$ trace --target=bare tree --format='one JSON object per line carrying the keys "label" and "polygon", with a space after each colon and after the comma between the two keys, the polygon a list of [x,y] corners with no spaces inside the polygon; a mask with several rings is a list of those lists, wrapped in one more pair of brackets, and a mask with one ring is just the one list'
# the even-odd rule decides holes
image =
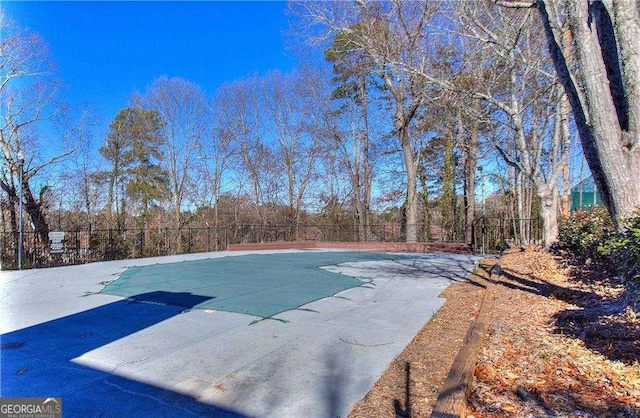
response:
{"label": "bare tree", "polygon": [[[231,183],[230,173],[237,164],[235,156],[238,150],[226,118],[225,99],[222,88],[211,101],[211,119],[208,134],[202,142],[199,152],[199,162],[197,166],[203,180],[194,186],[199,197],[199,205],[204,208],[213,207],[214,211],[214,223],[215,231],[217,235],[220,221],[220,201],[222,193],[226,185]],[[216,235],[215,249],[218,250],[219,240]]]}
{"label": "bare tree", "polygon": [[[494,109],[489,113],[494,120],[510,127],[512,138],[500,147],[501,153],[522,186],[529,181],[535,186],[538,197],[543,201],[542,216],[545,221],[545,244],[556,239],[557,197],[558,173],[567,157],[569,136],[565,134],[554,135],[554,121],[562,115],[554,111],[558,104],[555,74],[547,55],[543,53],[545,46],[534,31],[540,31],[539,20],[534,16],[487,5],[479,2],[452,2],[446,5],[414,2],[358,2],[356,6],[319,4],[303,5],[301,14],[312,25],[326,27],[335,37],[348,35],[348,42],[343,42],[354,52],[366,54],[376,66],[394,105],[394,125],[401,146],[407,174],[407,224],[414,223],[417,205],[412,205],[416,198],[415,169],[420,153],[410,135],[413,120],[425,125],[425,115],[420,119],[422,109],[444,92],[454,93],[459,103],[472,103],[462,112],[471,115],[485,113],[487,106]],[[450,110],[458,116],[458,145],[463,151],[467,224],[474,216],[475,184],[475,168],[477,156],[478,125],[464,123],[463,114],[454,107]],[[470,61],[458,44],[468,45],[475,56]],[[522,194],[518,194],[521,220],[524,202]],[[414,238],[414,233],[408,224],[407,240]],[[349,10],[351,19],[346,17],[337,10]],[[559,132],[566,132],[566,117],[561,117],[565,124]],[[470,136],[465,135],[465,127],[470,127]]]}
{"label": "bare tree", "polygon": [[232,140],[232,136],[224,123],[224,120],[216,109],[218,105],[215,99],[212,103],[212,116],[211,125],[208,130],[208,134],[202,143],[198,154],[199,162],[197,166],[198,171],[203,175],[203,181],[193,185],[197,191],[197,202],[199,206],[206,207],[211,207],[215,205],[221,194],[227,180],[226,175],[233,167],[233,157],[237,151]]}
{"label": "bare tree", "polygon": [[460,150],[462,163],[463,198],[466,242],[470,243],[473,239],[474,223],[477,217],[476,202],[476,174],[481,146],[481,137],[483,129],[487,124],[487,120],[486,109],[482,107],[482,102],[477,98],[473,98],[471,106],[464,106],[458,105],[457,114],[458,121],[457,125],[458,133],[458,138],[457,145]]}
{"label": "bare tree", "polygon": [[[163,76],[155,80],[142,96],[134,97],[133,102],[137,102],[147,109],[157,111],[165,123],[164,148],[166,158],[164,162],[165,168],[169,175],[174,223],[176,228],[182,228],[186,220],[183,215],[183,211],[188,203],[187,192],[190,182],[195,181],[193,170],[196,163],[202,140],[207,135],[207,126],[208,104],[202,89],[195,83],[179,78],[168,78]],[[182,248],[182,242],[178,237],[177,248],[178,253]]]}
{"label": "bare tree", "polygon": [[441,79],[446,80],[452,80],[457,89],[449,92],[452,97],[449,113],[455,113],[457,136],[456,145],[460,153],[463,194],[465,233],[466,242],[473,242],[474,223],[477,219],[476,200],[476,176],[481,152],[490,147],[488,138],[495,129],[495,122],[490,118],[495,109],[485,101],[477,97],[472,93],[484,88],[487,81],[499,74],[499,70],[492,66],[487,66],[487,49],[481,47],[476,39],[456,33],[452,36],[440,40],[442,61],[438,66]]}
{"label": "bare tree", "polygon": [[347,174],[350,191],[344,191],[351,195],[352,206],[355,211],[355,216],[358,226],[358,238],[362,241],[369,239],[371,235],[370,228],[371,194],[373,178],[374,156],[371,149],[370,136],[370,130],[368,126],[368,114],[369,110],[363,111],[361,105],[348,100],[337,112],[330,109],[324,112],[325,122],[325,132],[323,136],[322,159],[330,175],[328,180],[332,180],[333,184],[326,199],[339,199],[341,194],[336,192],[341,188],[338,184]]}
{"label": "bare tree", "polygon": [[[84,130],[83,117],[80,122],[70,123],[63,105],[55,100],[60,84],[51,77],[54,70],[54,65],[48,51],[48,47],[37,34],[20,29],[4,15],[4,11],[0,8],[0,31],[3,35],[0,41],[0,93],[1,99],[0,142],[1,157],[8,170],[0,179],[0,187],[6,194],[10,202],[17,202],[20,195],[24,198],[25,208],[34,226],[37,238],[44,243],[48,242],[49,226],[46,217],[46,203],[44,197],[48,187],[43,177],[46,171],[74,152],[79,131]],[[53,131],[59,129],[60,140],[50,138],[46,147],[42,142],[44,138],[42,129],[45,125]],[[22,184],[17,180],[22,177]],[[16,216],[13,211],[12,219]]]}
{"label": "bare tree", "polygon": [[264,79],[262,84],[263,122],[277,144],[275,148],[276,155],[283,165],[283,182],[286,190],[287,222],[297,236],[302,212],[308,186],[315,172],[319,149],[318,124],[321,117],[318,111],[322,106],[323,99],[321,95],[325,93],[324,75],[307,68],[284,75],[278,72],[271,72]]}
{"label": "bare tree", "polygon": [[[640,48],[638,41],[640,34],[640,10],[636,0],[608,0],[598,1],[568,0],[562,1],[497,1],[503,6],[538,9],[548,41],[548,48],[558,74],[570,102],[585,156],[603,200],[615,222],[619,222],[619,217],[628,217],[640,204],[640,139]],[[571,47],[565,47],[567,29],[571,34]]]}
{"label": "bare tree", "polygon": [[216,110],[220,126],[229,137],[235,150],[235,154],[238,160],[238,169],[237,178],[247,179],[254,206],[260,223],[267,223],[266,203],[274,200],[274,196],[277,192],[276,180],[274,175],[282,167],[272,158],[273,152],[269,145],[264,142],[264,127],[262,121],[263,117],[260,106],[260,80],[256,75],[248,78],[237,80],[231,83],[226,83],[221,86],[216,94]]}
{"label": "bare tree", "polygon": [[417,159],[421,153],[412,141],[411,132],[419,110],[425,101],[425,79],[418,75],[425,72],[429,57],[424,55],[424,32],[427,25],[436,15],[441,5],[436,2],[403,2],[398,0],[386,3],[362,1],[354,5],[340,2],[332,4],[324,3],[304,3],[294,11],[311,25],[320,26],[325,29],[325,38],[347,33],[350,42],[344,44],[344,52],[355,51],[365,54],[371,59],[377,73],[385,87],[392,109],[394,132],[401,148],[406,174],[406,241],[412,242],[417,240],[418,202],[416,190],[417,184]]}
{"label": "bare tree", "polygon": [[[472,95],[489,103],[505,118],[504,122],[512,131],[512,145],[494,144],[507,163],[534,185],[537,195],[541,201],[541,215],[544,227],[543,240],[547,246],[557,239],[558,191],[558,181],[569,147],[565,142],[569,140],[560,125],[565,119],[560,111],[562,95],[558,92],[556,79],[538,36],[539,21],[535,15],[518,13],[504,8],[488,8],[479,2],[463,2],[455,4],[455,8],[463,34],[479,41],[488,52],[485,67],[495,66],[501,70],[492,80],[486,80],[482,86],[476,85]],[[518,198],[522,232],[525,228],[523,222],[523,194],[519,193]]]}
{"label": "bare tree", "polygon": [[336,109],[324,113],[326,127],[332,132],[326,137],[331,140],[326,145],[340,156],[339,160],[348,173],[352,188],[353,204],[358,225],[358,236],[361,241],[367,240],[371,235],[370,226],[371,199],[373,176],[373,163],[371,133],[371,100],[372,92],[375,88],[374,74],[375,66],[365,53],[350,50],[350,33],[343,32],[334,37],[331,47],[324,51],[325,58],[333,65],[333,80],[336,85],[331,96],[338,104]]}
{"label": "bare tree", "polygon": [[91,136],[87,133],[82,139],[79,149],[74,155],[65,171],[61,177],[62,181],[59,193],[60,207],[64,203],[74,214],[75,221],[73,227],[78,229],[87,227],[90,231],[94,229],[100,193],[99,185],[93,179],[93,174],[99,170],[95,157],[95,144]]}

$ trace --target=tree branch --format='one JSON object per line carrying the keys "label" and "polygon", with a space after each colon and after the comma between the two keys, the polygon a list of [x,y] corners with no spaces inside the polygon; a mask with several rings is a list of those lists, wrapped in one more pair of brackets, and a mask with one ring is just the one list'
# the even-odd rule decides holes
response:
{"label": "tree branch", "polygon": [[494,3],[499,6],[503,7],[512,8],[530,8],[534,7],[538,3],[537,0],[495,0]]}

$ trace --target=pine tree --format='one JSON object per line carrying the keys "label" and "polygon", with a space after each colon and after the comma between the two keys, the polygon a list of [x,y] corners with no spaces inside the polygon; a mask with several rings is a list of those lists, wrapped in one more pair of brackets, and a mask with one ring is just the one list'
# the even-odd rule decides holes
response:
{"label": "pine tree", "polygon": [[[111,169],[96,174],[97,180],[108,181],[107,217],[111,227],[113,223],[113,205],[126,197],[133,203],[139,206],[141,220],[144,225],[147,214],[154,201],[160,201],[169,197],[166,172],[161,168],[160,163],[164,158],[162,150],[162,130],[165,124],[157,112],[136,107],[121,110],[110,125],[110,131],[103,146],[99,150],[100,154],[111,163]],[[124,219],[124,207],[121,203],[116,209],[116,219],[120,220]],[[122,194],[118,200],[116,195],[120,190]],[[120,227],[124,223],[119,221]]]}

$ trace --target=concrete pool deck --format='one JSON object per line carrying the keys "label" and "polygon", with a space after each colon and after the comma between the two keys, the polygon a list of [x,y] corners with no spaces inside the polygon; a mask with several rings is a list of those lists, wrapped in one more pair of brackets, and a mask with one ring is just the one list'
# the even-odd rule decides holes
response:
{"label": "concrete pool deck", "polygon": [[[324,267],[330,271],[371,281],[373,285],[351,288],[338,294],[277,315],[277,320],[264,320],[250,325],[256,318],[248,315],[212,310],[187,309],[179,306],[139,302],[98,292],[130,266],[243,255],[251,252],[220,252],[95,263],[77,266],[0,273],[0,316],[1,370],[0,397],[63,397],[63,416],[244,416],[307,417],[346,416],[353,405],[363,397],[391,362],[444,302],[438,296],[451,282],[464,280],[475,266],[476,256],[437,253],[404,255],[398,260],[364,261]],[[194,306],[203,301],[196,295],[192,295]]]}

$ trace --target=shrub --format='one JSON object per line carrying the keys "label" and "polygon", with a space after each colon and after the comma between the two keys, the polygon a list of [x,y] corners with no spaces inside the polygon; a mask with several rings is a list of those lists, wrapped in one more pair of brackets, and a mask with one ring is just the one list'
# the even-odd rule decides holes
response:
{"label": "shrub", "polygon": [[599,247],[613,235],[615,234],[615,229],[612,221],[606,209],[597,207],[588,212],[582,211],[577,211],[567,220],[560,223],[559,228],[559,244],[561,248],[569,250],[579,257],[588,258],[600,258],[604,255],[599,251]]}
{"label": "shrub", "polygon": [[589,212],[576,212],[571,218],[560,225],[559,232],[559,247],[569,250],[579,257],[597,259],[612,267],[625,282],[630,299],[630,305],[640,316],[640,208],[631,217],[625,220],[623,232],[616,231],[608,214],[604,209],[599,208]]}
{"label": "shrub", "polygon": [[611,235],[603,244],[598,247],[598,251],[601,256],[606,257],[624,279],[628,281],[640,282],[640,209],[624,222],[624,232],[617,232]]}

